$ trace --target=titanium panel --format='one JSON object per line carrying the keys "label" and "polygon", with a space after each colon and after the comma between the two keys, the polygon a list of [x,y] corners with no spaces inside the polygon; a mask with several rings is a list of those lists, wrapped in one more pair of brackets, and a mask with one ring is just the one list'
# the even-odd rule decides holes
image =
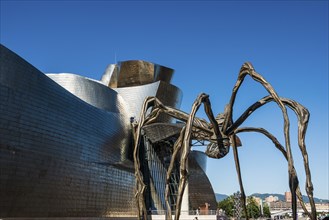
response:
{"label": "titanium panel", "polygon": [[[47,76],[8,49],[1,45],[0,50],[0,179],[0,218],[15,217],[33,218],[40,217],[84,217],[137,216],[134,194],[135,179],[132,158],[132,131],[130,121],[132,116],[138,121],[141,108],[146,97],[155,96],[168,106],[179,108],[182,97],[182,91],[169,83],[173,73],[172,69],[151,63],[146,65],[146,76],[134,86],[133,78],[124,81],[118,74],[129,76],[129,66],[121,73],[120,66],[135,63],[123,62],[116,66],[112,66],[106,71],[110,72],[101,82],[72,74],[51,74]],[[148,178],[149,207],[156,210],[164,209],[165,176],[171,152],[172,145],[181,126],[177,124],[168,124],[174,120],[168,116],[162,114],[157,121],[167,124],[155,124],[145,128],[144,151],[140,156],[144,158],[143,175]],[[210,183],[205,173],[206,165],[206,156],[201,152],[191,152],[189,160],[189,187],[191,207],[198,207],[206,202],[216,207],[215,196]],[[179,177],[178,167],[171,177],[171,202],[174,209]],[[131,86],[112,89],[105,86],[103,82],[113,78],[118,77],[112,83]],[[152,81],[148,80],[148,74],[152,75]],[[137,71],[142,71],[138,65]],[[160,134],[162,128],[165,133]]]}
{"label": "titanium panel", "polygon": [[117,92],[102,84],[98,81],[77,75],[68,73],[63,73],[59,74],[45,74],[50,78],[67,90],[82,100],[98,108],[115,113],[119,113],[123,115],[126,119],[130,119],[129,118],[126,111],[127,105],[121,96],[117,94]]}
{"label": "titanium panel", "polygon": [[125,160],[124,149],[131,144],[130,126],[129,121],[124,114],[104,110],[88,104],[67,91],[8,49],[1,45],[0,50],[0,163],[1,170],[0,175],[1,184],[0,193],[0,217],[99,217],[125,215],[135,215],[136,211],[133,191],[135,180],[134,173],[126,169],[119,168],[124,158]]}
{"label": "titanium panel", "polygon": [[191,153],[191,155],[203,171],[205,173],[206,173],[207,165],[207,160],[208,158],[206,154],[205,153],[205,152],[200,151],[196,150],[192,150]]}
{"label": "titanium panel", "polygon": [[[154,96],[158,98],[165,105],[177,108],[181,107],[180,106],[182,97],[182,93],[180,89],[175,86],[161,81],[159,81],[141,86],[136,86],[125,88],[117,88],[113,89],[121,95],[128,105],[128,111],[130,115],[138,121],[140,116],[140,112],[143,105],[145,99],[150,96]],[[170,122],[174,120],[170,117],[165,115],[161,115],[157,121],[158,122]]]}
{"label": "titanium panel", "polygon": [[121,62],[117,64],[110,64],[106,69],[102,77],[101,81],[107,86],[114,88],[128,87],[135,86],[139,86],[152,83],[157,81],[161,81],[165,82],[169,84],[173,75],[174,70],[170,68],[149,62],[140,60],[130,60]]}
{"label": "titanium panel", "polygon": [[206,203],[210,203],[210,209],[217,209],[217,204],[214,191],[208,178],[203,168],[205,168],[205,162],[207,158],[204,152],[196,151],[191,151],[189,158],[189,173],[190,173],[188,181],[189,185],[189,201],[191,210],[195,210]]}

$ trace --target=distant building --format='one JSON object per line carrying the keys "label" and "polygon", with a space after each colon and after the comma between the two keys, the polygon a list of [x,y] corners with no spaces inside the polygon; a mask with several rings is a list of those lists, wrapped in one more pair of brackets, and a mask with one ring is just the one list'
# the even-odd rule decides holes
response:
{"label": "distant building", "polygon": [[[291,210],[292,207],[291,202],[280,201],[280,200],[278,201],[269,203],[270,210],[289,210],[287,209]],[[297,203],[297,208],[301,209],[302,208],[300,204],[301,203]]]}
{"label": "distant building", "polygon": [[292,201],[292,197],[291,192],[285,192],[285,201],[287,202],[291,202]]}
{"label": "distant building", "polygon": [[262,201],[263,200],[259,197],[257,197],[253,196],[253,198],[259,207],[260,205],[261,207]]}
{"label": "distant building", "polygon": [[276,196],[271,195],[265,198],[265,202],[270,203],[271,202],[275,202],[279,200],[280,199]]}

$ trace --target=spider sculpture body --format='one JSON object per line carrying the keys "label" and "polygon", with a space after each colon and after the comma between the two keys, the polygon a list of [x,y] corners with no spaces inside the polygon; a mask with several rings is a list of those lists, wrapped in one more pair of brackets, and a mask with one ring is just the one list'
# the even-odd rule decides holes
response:
{"label": "spider sculpture body", "polygon": [[[171,209],[169,201],[169,183],[170,175],[173,170],[174,162],[179,160],[180,168],[180,176],[175,214],[175,219],[179,220],[183,193],[185,188],[188,176],[187,162],[188,156],[191,150],[191,140],[209,141],[205,154],[212,158],[221,158],[228,154],[231,145],[233,150],[235,162],[240,188],[242,204],[246,215],[246,198],[242,182],[238,152],[237,147],[242,144],[236,134],[243,132],[257,132],[262,134],[269,138],[274,144],[277,149],[281,151],[288,163],[289,187],[292,194],[292,204],[293,218],[297,220],[297,197],[300,202],[304,211],[312,220],[316,220],[316,211],[313,196],[313,188],[308,161],[308,156],[305,143],[305,136],[309,118],[309,113],[307,109],[295,101],[290,99],[279,97],[271,85],[259,74],[254,69],[250,63],[245,63],[241,68],[237,81],[233,89],[231,98],[223,113],[218,115],[215,119],[212,111],[209,96],[203,93],[199,95],[193,104],[190,114],[181,111],[164,105],[156,97],[148,97],[144,102],[138,123],[134,123],[134,136],[135,140],[134,151],[134,161],[136,181],[136,201],[139,214],[139,218],[147,219],[144,195],[145,186],[140,168],[139,154],[140,148],[141,132],[143,127],[154,122],[160,114],[166,114],[185,123],[173,148],[173,152],[166,177],[166,196],[165,194],[167,208],[166,219],[171,220]],[[269,132],[263,128],[245,127],[240,127],[243,123],[255,110],[270,102],[276,102],[283,115],[285,144],[281,145],[277,139]],[[294,167],[290,143],[289,126],[289,118],[287,112],[287,107],[294,111],[298,119],[298,144],[304,160],[304,165],[306,176],[306,182],[305,186],[311,207],[311,212],[308,212],[303,202],[296,171]],[[248,74],[251,78],[258,82],[268,91],[269,95],[259,100],[249,107],[235,122],[232,117],[234,104],[237,93],[244,79]],[[203,103],[205,111],[210,122],[194,116]]]}

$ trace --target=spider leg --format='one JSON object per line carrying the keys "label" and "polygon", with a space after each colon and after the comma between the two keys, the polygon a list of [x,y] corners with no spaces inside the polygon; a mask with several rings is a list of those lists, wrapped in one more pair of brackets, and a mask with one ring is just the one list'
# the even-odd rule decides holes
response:
{"label": "spider leg", "polygon": [[[316,209],[313,196],[313,185],[311,179],[311,175],[309,167],[308,156],[305,143],[305,136],[308,124],[309,118],[309,111],[303,106],[297,102],[293,100],[285,98],[280,97],[280,100],[287,106],[294,111],[298,119],[298,144],[303,157],[305,173],[306,175],[306,181],[305,186],[306,192],[308,196],[311,207],[311,214],[308,215],[312,219],[316,219]],[[271,96],[266,96],[252,105],[227,129],[228,134],[232,134],[232,132],[236,133],[236,129],[256,110],[260,107],[274,100]],[[288,161],[287,153],[281,145],[282,148],[277,147],[285,156]],[[302,197],[298,198],[301,203],[303,203]],[[295,170],[294,172],[296,176],[297,175]],[[280,145],[275,145],[278,146]]]}
{"label": "spider leg", "polygon": [[[187,164],[188,156],[190,152],[191,148],[191,138],[193,130],[194,121],[199,119],[194,117],[196,113],[202,103],[204,104],[205,111],[212,124],[212,127],[217,138],[217,142],[219,147],[224,147],[222,140],[222,134],[218,128],[218,124],[213,115],[209,98],[209,96],[203,93],[198,96],[198,97],[193,104],[192,109],[186,124],[184,134],[182,137],[183,131],[181,134],[183,144],[181,153],[180,168],[180,174],[181,176],[179,184],[177,202],[176,208],[175,219],[178,220],[180,215],[181,205],[183,194],[185,189],[186,183],[188,176]],[[209,127],[208,123],[201,125],[201,131],[205,126]]]}
{"label": "spider leg", "polygon": [[[144,197],[145,185],[143,180],[143,176],[140,170],[140,163],[139,156],[141,137],[142,127],[153,122],[156,120],[160,113],[163,113],[180,120],[184,122],[190,121],[191,124],[188,137],[189,141],[191,138],[191,131],[197,130],[205,136],[211,136],[213,133],[213,131],[209,125],[205,120],[193,117],[193,120],[190,119],[191,116],[184,112],[168,106],[165,106],[160,100],[155,97],[148,97],[144,101],[139,120],[138,124],[134,128],[134,150],[133,154],[134,158],[134,162],[136,181],[136,187],[135,185],[136,192],[135,196],[138,210],[138,215],[140,219],[143,214],[145,220],[147,216],[146,213],[146,207]],[[173,163],[177,155],[181,148],[182,143],[186,136],[186,132],[181,132],[180,138],[175,144],[175,151],[171,163]],[[205,98],[209,96],[205,94],[201,94],[198,98],[203,102]],[[154,108],[148,114],[148,109],[152,107]],[[168,207],[169,202],[167,196],[166,202]],[[175,208],[180,210],[180,204]],[[187,130],[184,127],[182,130],[183,131]],[[170,174],[172,172],[172,168],[170,168]]]}
{"label": "spider leg", "polygon": [[[144,101],[137,128],[135,130],[134,135],[135,143],[133,155],[134,161],[135,173],[136,181],[135,185],[136,195],[135,193],[136,202],[138,213],[138,218],[142,220],[142,217],[147,220],[147,215],[145,202],[144,197],[145,185],[143,180],[143,176],[140,170],[139,149],[140,144],[141,140],[141,132],[143,125],[144,127],[145,121],[147,118],[146,113],[149,108],[154,105],[155,100],[154,97],[149,97]],[[151,111],[150,115],[153,115]]]}
{"label": "spider leg", "polygon": [[246,196],[244,190],[243,184],[242,181],[240,165],[239,160],[237,147],[236,140],[235,138],[232,138],[232,145],[233,149],[234,157],[236,168],[237,173],[239,182],[241,195],[241,199],[243,204],[243,208],[245,213],[246,219],[247,220],[249,219],[247,211],[246,200]]}
{"label": "spider leg", "polygon": [[[235,130],[234,134],[245,132],[256,132],[264,134],[264,135],[270,139],[278,150],[280,150],[284,157],[288,160],[287,155],[287,154],[284,148],[279,142],[276,137],[263,128],[245,127],[241,128],[239,128]],[[303,201],[302,194],[300,190],[299,186],[298,186],[296,191],[298,199],[299,200],[304,212],[311,218],[309,219],[313,219],[312,215],[313,211],[310,214],[309,212],[306,208],[306,207]],[[296,172],[295,168],[293,168],[295,173],[297,173]]]}
{"label": "spider leg", "polygon": [[286,107],[280,99],[278,95],[273,88],[261,75],[256,72],[251,64],[247,62],[241,68],[238,77],[237,81],[233,89],[231,98],[229,104],[225,110],[227,116],[223,124],[223,130],[225,134],[229,126],[231,126],[233,121],[232,117],[233,111],[233,107],[238,90],[242,83],[246,75],[250,75],[253,79],[261,84],[268,92],[281,109],[283,115],[284,121],[284,127],[285,145],[287,150],[288,162],[289,186],[290,190],[292,194],[292,199],[293,219],[296,220],[297,218],[297,209],[296,194],[296,190],[298,185],[298,181],[296,176],[293,171],[293,159],[291,151],[290,142],[289,128],[290,124],[288,115]]}
{"label": "spider leg", "polygon": [[[144,193],[146,187],[143,180],[143,175],[140,170],[140,161],[139,157],[141,137],[142,127],[155,121],[161,112],[166,112],[164,111],[168,109],[155,97],[147,97],[144,102],[142,108],[140,115],[139,121],[137,125],[134,129],[134,150],[133,154],[135,171],[136,182],[135,187],[136,192],[135,195],[138,212],[138,218],[141,219],[142,217],[147,220],[147,215],[146,206],[144,198]],[[150,113],[147,114],[149,108],[153,107]]]}
{"label": "spider leg", "polygon": [[203,103],[204,101],[204,109],[212,125],[212,127],[214,130],[215,135],[217,139],[217,144],[220,149],[224,148],[224,144],[222,140],[223,136],[223,134],[221,130],[219,128],[218,123],[215,118],[212,111],[211,106],[211,105],[208,95],[206,98],[205,96]]}
{"label": "spider leg", "polygon": [[[189,115],[187,113],[169,106],[165,106],[160,100],[155,97],[153,97],[154,99],[155,104],[154,105],[158,108],[162,110],[160,111],[174,118],[182,121],[186,123],[188,121]],[[197,129],[208,134],[213,134],[213,130],[209,127],[209,123],[203,119],[202,119],[195,117],[193,123],[193,128]]]}
{"label": "spider leg", "polygon": [[182,142],[185,131],[185,126],[184,126],[181,131],[179,137],[176,141],[173,148],[174,149],[173,152],[171,160],[167,171],[166,178],[165,198],[166,202],[167,210],[166,214],[166,218],[167,220],[171,220],[172,218],[172,214],[171,207],[169,201],[169,190],[170,176],[173,170],[177,156],[180,151],[182,146]]}
{"label": "spider leg", "polygon": [[180,215],[182,200],[183,194],[185,189],[186,183],[188,176],[187,164],[188,156],[190,152],[191,148],[190,141],[191,143],[191,136],[194,118],[197,111],[204,100],[204,98],[208,97],[209,96],[203,93],[202,92],[197,98],[194,103],[193,103],[191,112],[188,119],[186,123],[186,127],[183,138],[183,144],[181,152],[180,167],[180,179],[178,189],[178,194],[177,199],[175,216],[175,220],[178,220]]}

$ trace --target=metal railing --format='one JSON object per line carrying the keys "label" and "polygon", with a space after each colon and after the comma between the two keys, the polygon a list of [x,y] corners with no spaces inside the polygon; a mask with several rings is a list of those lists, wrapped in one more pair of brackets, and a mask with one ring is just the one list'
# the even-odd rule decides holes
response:
{"label": "metal railing", "polygon": [[[198,211],[194,210],[190,210],[188,211],[181,211],[181,215],[216,215],[218,214],[218,210],[200,210]],[[166,215],[166,210],[149,210],[148,213],[150,215]],[[175,211],[172,211],[172,215],[175,215]]]}

